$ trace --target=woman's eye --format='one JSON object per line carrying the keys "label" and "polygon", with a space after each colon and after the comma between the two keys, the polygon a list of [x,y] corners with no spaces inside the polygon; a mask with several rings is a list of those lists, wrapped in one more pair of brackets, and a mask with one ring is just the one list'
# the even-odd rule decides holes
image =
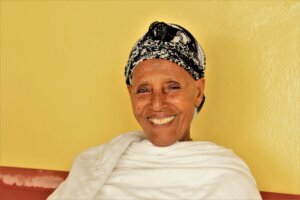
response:
{"label": "woman's eye", "polygon": [[178,85],[169,85],[168,88],[170,90],[178,90],[182,88]]}
{"label": "woman's eye", "polygon": [[149,92],[149,89],[147,88],[138,88],[136,92],[137,94]]}

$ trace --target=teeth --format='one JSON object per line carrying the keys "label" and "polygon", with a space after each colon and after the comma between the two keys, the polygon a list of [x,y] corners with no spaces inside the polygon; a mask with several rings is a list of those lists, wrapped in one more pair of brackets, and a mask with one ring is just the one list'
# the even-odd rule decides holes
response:
{"label": "teeth", "polygon": [[169,117],[161,119],[153,118],[149,118],[149,119],[153,124],[158,125],[163,125],[168,123],[172,121],[175,117],[176,116],[172,116],[170,117]]}

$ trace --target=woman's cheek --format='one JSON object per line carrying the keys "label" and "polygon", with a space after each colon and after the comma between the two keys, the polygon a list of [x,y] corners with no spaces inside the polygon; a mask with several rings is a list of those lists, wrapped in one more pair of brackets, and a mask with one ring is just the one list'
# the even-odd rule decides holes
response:
{"label": "woman's cheek", "polygon": [[142,101],[136,101],[134,104],[134,110],[135,114],[137,117],[142,115],[143,110],[144,106],[144,102]]}

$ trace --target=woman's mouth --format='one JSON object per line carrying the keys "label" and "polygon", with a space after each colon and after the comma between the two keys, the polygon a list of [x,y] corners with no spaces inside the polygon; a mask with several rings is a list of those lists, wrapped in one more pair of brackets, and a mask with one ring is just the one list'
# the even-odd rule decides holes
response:
{"label": "woman's mouth", "polygon": [[175,119],[175,116],[169,116],[171,117],[161,118],[148,118],[150,122],[151,121],[154,125],[164,125],[169,123]]}

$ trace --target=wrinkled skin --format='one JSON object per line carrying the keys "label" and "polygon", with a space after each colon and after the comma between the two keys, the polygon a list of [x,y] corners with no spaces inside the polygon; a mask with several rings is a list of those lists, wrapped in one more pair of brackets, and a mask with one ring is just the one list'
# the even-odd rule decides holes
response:
{"label": "wrinkled skin", "polygon": [[168,146],[173,144],[178,141],[186,141],[190,140],[190,127],[196,107],[199,106],[204,94],[204,78],[195,81],[190,74],[181,67],[176,64],[164,59],[152,59],[143,61],[137,65],[133,73],[132,84],[128,89],[131,99],[133,112],[138,122],[144,131],[147,138],[156,146]]}

